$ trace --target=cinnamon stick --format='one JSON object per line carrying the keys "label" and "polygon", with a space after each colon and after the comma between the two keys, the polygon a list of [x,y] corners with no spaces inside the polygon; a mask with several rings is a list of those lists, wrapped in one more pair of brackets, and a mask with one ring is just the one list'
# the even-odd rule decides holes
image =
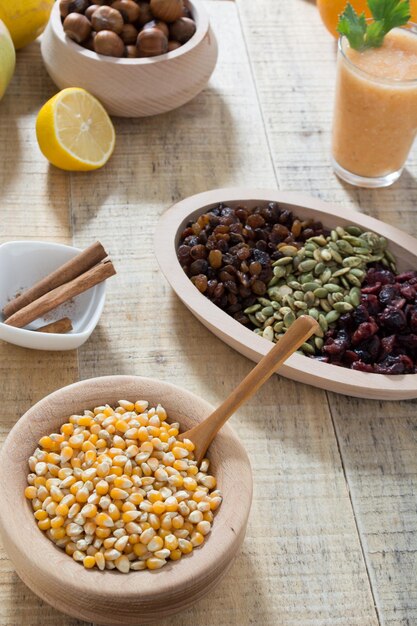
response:
{"label": "cinnamon stick", "polygon": [[42,279],[37,283],[12,300],[4,306],[3,310],[4,318],[8,318],[18,311],[54,289],[72,280],[85,272],[107,257],[107,254],[100,242],[95,242],[56,270]]}
{"label": "cinnamon stick", "polygon": [[45,325],[36,329],[36,332],[51,333],[56,333],[63,334],[68,332],[73,329],[71,320],[67,317],[65,317],[51,323]]}
{"label": "cinnamon stick", "polygon": [[110,259],[106,258],[83,274],[43,295],[15,313],[3,322],[8,325],[21,328],[72,298],[84,292],[114,275],[116,271]]}

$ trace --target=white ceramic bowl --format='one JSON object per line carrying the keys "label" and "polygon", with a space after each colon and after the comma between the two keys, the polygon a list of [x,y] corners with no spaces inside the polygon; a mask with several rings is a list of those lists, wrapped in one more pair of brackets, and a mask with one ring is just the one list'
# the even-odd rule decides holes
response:
{"label": "white ceramic bowl", "polygon": [[[82,345],[90,336],[97,324],[101,315],[105,300],[105,281],[78,296],[72,301],[64,304],[28,325],[27,329],[16,328],[3,323],[5,317],[0,313],[0,339],[22,347],[43,350],[66,350],[75,349]],[[31,286],[69,260],[81,251],[77,248],[55,243],[32,241],[13,241],[0,245],[0,309],[19,292]],[[42,326],[65,316],[71,319],[73,330],[67,334],[41,333],[33,331]]]}
{"label": "white ceramic bowl", "polygon": [[192,99],[204,88],[214,69],[217,59],[217,43],[209,24],[208,15],[199,0],[188,0],[187,5],[191,11],[197,26],[196,33],[188,42],[176,50],[153,58],[128,59],[99,55],[77,44],[66,36],[63,29],[57,1],[53,7],[49,23],[42,37],[41,50],[46,68],[52,79],[60,89],[68,87],[82,87],[97,97],[111,115],[126,117],[140,117],[158,114],[177,108]]}

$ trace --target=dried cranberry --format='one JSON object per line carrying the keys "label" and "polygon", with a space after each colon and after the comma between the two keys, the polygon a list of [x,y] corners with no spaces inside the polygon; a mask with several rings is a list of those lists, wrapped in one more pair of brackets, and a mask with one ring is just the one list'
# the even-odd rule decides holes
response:
{"label": "dried cranberry", "polygon": [[414,301],[415,298],[417,293],[415,288],[411,285],[408,284],[402,287],[401,286],[400,292],[403,297],[408,300]]}
{"label": "dried cranberry", "polygon": [[370,286],[364,287],[362,289],[362,294],[378,294],[381,288],[382,284],[381,282],[378,282]]}
{"label": "dried cranberry", "polygon": [[409,324],[412,331],[417,333],[417,306],[410,312],[409,317]]}
{"label": "dried cranberry", "polygon": [[395,275],[390,271],[385,269],[379,268],[371,268],[367,273],[366,280],[369,285],[374,285],[379,282],[383,285],[395,283]]}
{"label": "dried cranberry", "polygon": [[357,330],[353,333],[352,338],[352,344],[357,345],[364,341],[368,339],[378,331],[378,326],[372,317],[368,322],[364,322],[360,324]]}
{"label": "dried cranberry", "polygon": [[353,314],[353,318],[356,323],[359,324],[369,320],[369,314],[368,310],[364,304],[360,304],[354,311]]}
{"label": "dried cranberry", "polygon": [[402,283],[410,280],[416,277],[417,277],[417,272],[413,271],[408,271],[410,272],[405,272],[396,276],[395,278],[396,282]]}
{"label": "dried cranberry", "polygon": [[377,296],[373,294],[362,294],[361,298],[361,302],[367,309],[370,315],[373,316],[377,314],[381,311],[381,307]]}
{"label": "dried cranberry", "polygon": [[358,371],[372,373],[375,371],[373,365],[369,364],[367,364],[359,360],[356,361],[351,364],[351,369]]}
{"label": "dried cranberry", "polygon": [[379,293],[379,301],[383,304],[390,304],[390,303],[398,294],[398,289],[397,285],[386,285],[381,288],[381,289]]}
{"label": "dried cranberry", "polygon": [[380,358],[383,359],[387,356],[393,353],[394,350],[396,346],[397,340],[397,336],[395,335],[390,335],[390,336],[382,338],[381,343],[381,353]]}
{"label": "dried cranberry", "polygon": [[392,306],[388,305],[383,312],[379,314],[378,319],[381,324],[390,331],[400,332],[407,327],[407,320],[405,315],[403,311]]}

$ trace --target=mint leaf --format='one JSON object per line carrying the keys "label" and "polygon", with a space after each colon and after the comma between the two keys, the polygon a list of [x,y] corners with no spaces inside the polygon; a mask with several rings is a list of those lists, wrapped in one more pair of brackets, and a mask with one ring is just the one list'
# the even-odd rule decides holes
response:
{"label": "mint leaf", "polygon": [[367,28],[365,14],[363,13],[359,16],[353,8],[350,3],[348,3],[344,12],[340,15],[337,29],[340,34],[346,36],[351,47],[358,50],[364,49],[365,41],[365,35]]}
{"label": "mint leaf", "polygon": [[406,24],[410,18],[410,4],[409,0],[368,0],[368,5],[375,20],[371,23],[367,24],[364,13],[359,16],[348,2],[344,12],[339,17],[337,29],[340,34],[346,36],[351,47],[360,51],[373,47],[380,47],[383,43],[385,35],[392,29]]}

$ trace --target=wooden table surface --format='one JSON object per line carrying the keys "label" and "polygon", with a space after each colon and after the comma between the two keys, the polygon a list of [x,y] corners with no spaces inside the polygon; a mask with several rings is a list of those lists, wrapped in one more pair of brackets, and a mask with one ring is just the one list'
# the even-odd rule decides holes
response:
{"label": "wooden table surface", "polygon": [[[210,188],[243,185],[301,191],[378,217],[417,236],[417,160],[415,151],[400,181],[387,191],[358,190],[343,184],[334,176],[328,160],[335,70],[335,45],[322,26],[314,4],[305,0],[206,0],[206,5],[221,48],[218,65],[206,90],[182,109],[155,118],[115,121],[117,140],[116,152],[103,171],[70,175],[49,166],[39,151],[35,135],[35,118],[40,106],[57,91],[43,68],[38,41],[19,53],[16,73],[7,95],[0,104],[0,242],[16,239],[39,239],[85,246],[97,238],[110,250],[119,274],[109,282],[106,306],[100,324],[86,345],[77,352],[50,353],[26,350],[0,342],[0,376],[2,391],[0,434],[2,440],[26,409],[49,392],[79,379],[117,373],[157,377],[185,387],[217,405],[251,368],[253,364],[218,340],[191,315],[171,291],[156,265],[152,239],[159,216],[173,201]],[[254,500],[246,539],[240,555],[219,587],[187,612],[160,622],[161,626],[411,626],[417,624],[416,402],[380,402],[355,399],[329,393],[275,376],[231,421],[248,450],[254,470]],[[20,581],[0,546],[0,625],[5,626],[74,626],[84,624],[61,614],[42,602]]]}

